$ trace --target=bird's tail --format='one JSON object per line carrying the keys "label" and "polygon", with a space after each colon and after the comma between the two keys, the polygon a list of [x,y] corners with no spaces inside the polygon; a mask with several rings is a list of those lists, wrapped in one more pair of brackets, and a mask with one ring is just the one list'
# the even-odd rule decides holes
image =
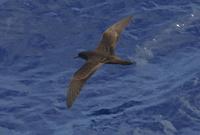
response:
{"label": "bird's tail", "polygon": [[110,60],[108,60],[110,61],[105,64],[114,64],[127,65],[136,64],[136,62],[135,61],[123,60],[121,58],[117,57],[114,57]]}

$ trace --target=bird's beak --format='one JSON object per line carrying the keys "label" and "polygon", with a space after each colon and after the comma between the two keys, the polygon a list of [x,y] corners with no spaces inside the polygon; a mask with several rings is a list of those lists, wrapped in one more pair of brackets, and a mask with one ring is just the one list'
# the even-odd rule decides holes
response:
{"label": "bird's beak", "polygon": [[74,59],[77,59],[78,57],[79,56],[75,56]]}

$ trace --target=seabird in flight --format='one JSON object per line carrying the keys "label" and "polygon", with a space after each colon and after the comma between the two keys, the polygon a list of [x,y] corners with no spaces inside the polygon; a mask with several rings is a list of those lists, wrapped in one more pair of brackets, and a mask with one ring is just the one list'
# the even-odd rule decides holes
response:
{"label": "seabird in flight", "polygon": [[77,57],[79,57],[86,60],[85,64],[77,71],[75,73],[73,77],[70,82],[67,94],[67,98],[66,103],[68,108],[70,108],[79,94],[83,86],[86,82],[91,76],[98,69],[104,64],[114,64],[129,65],[135,63],[134,61],[124,60],[119,57],[115,55],[115,51],[116,44],[119,39],[121,33],[131,20],[133,16],[129,16],[119,21],[108,28],[106,30],[103,34],[102,38],[96,49],[91,51],[84,51],[79,53]]}

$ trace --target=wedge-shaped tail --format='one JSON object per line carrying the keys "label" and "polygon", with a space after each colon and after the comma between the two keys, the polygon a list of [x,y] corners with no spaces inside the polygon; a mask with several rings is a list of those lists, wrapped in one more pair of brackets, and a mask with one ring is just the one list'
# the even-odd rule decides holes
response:
{"label": "wedge-shaped tail", "polygon": [[114,56],[110,61],[105,64],[114,64],[127,65],[135,64],[137,62],[134,61],[124,60],[116,56]]}

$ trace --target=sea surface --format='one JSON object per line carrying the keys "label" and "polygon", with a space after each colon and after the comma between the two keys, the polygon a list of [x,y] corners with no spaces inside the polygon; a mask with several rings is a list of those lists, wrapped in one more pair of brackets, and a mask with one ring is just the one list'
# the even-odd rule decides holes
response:
{"label": "sea surface", "polygon": [[[200,135],[200,0],[0,0],[0,135]],[[116,53],[122,58],[137,61],[136,65],[123,66],[119,65],[105,65],[92,76],[83,89],[71,109],[67,109],[65,104],[67,87],[73,74],[84,62],[84,60],[78,59],[74,59],[78,52],[85,50],[93,50],[98,44],[105,29],[117,21],[129,15],[133,15],[133,20],[122,34],[117,46]]]}

